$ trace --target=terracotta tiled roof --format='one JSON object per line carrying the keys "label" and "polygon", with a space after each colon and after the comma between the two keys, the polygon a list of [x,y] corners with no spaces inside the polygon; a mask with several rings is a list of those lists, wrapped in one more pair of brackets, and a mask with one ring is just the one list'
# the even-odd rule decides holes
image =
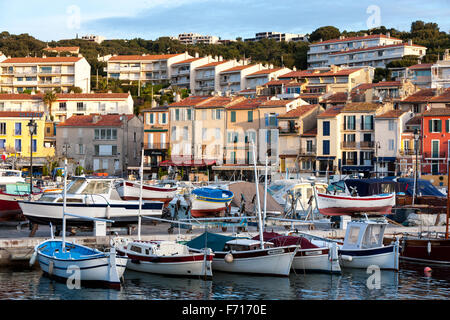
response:
{"label": "terracotta tiled roof", "polygon": [[424,112],[423,113],[423,117],[430,116],[450,116],[450,108],[432,108],[428,110]]}
{"label": "terracotta tiled roof", "polygon": [[380,109],[381,104],[376,103],[358,102],[354,102],[352,103],[347,103],[341,111],[342,112],[369,112],[376,111],[379,107]]}
{"label": "terracotta tiled roof", "polygon": [[128,93],[63,93],[59,93],[55,96],[59,99],[126,99],[128,98],[130,94]]}
{"label": "terracotta tiled roof", "polygon": [[261,105],[262,106],[268,107],[275,106],[285,106],[294,101],[296,100],[294,99],[287,99],[285,100],[267,100],[262,102]]}
{"label": "terracotta tiled roof", "polygon": [[307,70],[305,71],[295,71],[279,76],[280,80],[282,78],[298,78],[319,77],[325,77],[342,76],[346,76],[358,71],[362,69],[363,68],[357,68],[353,69],[345,69],[334,72],[330,71],[322,72],[312,72]]}
{"label": "terracotta tiled roof", "polygon": [[259,107],[263,102],[267,101],[267,97],[264,97],[260,98],[246,99],[238,103],[231,106],[228,106],[227,109],[234,110],[244,109],[242,110],[250,109],[255,109]]}
{"label": "terracotta tiled roof", "polygon": [[382,114],[376,116],[375,118],[397,118],[401,116],[402,115],[408,111],[400,110],[390,110]]}
{"label": "terracotta tiled roof", "polygon": [[162,55],[124,55],[114,56],[109,59],[109,61],[130,61],[149,60],[163,60],[180,55],[182,54],[164,54]]}
{"label": "terracotta tiled roof", "polygon": [[239,71],[255,66],[253,65],[245,65],[241,66],[236,66],[226,70],[222,71],[222,73],[232,72]]}
{"label": "terracotta tiled roof", "polygon": [[42,112],[24,111],[0,111],[0,118],[12,117],[16,118],[20,118],[24,117],[29,118],[33,117],[34,118],[41,118],[43,114]]}
{"label": "terracotta tiled roof", "polygon": [[421,123],[422,117],[421,115],[417,115],[413,117],[404,124],[408,125],[420,125]]}
{"label": "terracotta tiled roof", "polygon": [[247,76],[247,77],[251,76],[264,75],[279,71],[280,70],[282,70],[282,68],[275,68],[271,69],[266,69],[255,72],[248,75]]}
{"label": "terracotta tiled roof", "polygon": [[299,106],[295,109],[291,110],[288,112],[279,116],[277,117],[281,119],[292,118],[298,118],[312,110],[318,107],[320,105],[301,105],[303,106]]}
{"label": "terracotta tiled roof", "polygon": [[195,106],[195,108],[200,108],[198,109],[207,108],[211,108],[224,107],[224,108],[228,106],[238,102],[244,99],[246,99],[242,97],[212,97],[212,99],[210,99],[205,102]]}
{"label": "terracotta tiled roof", "polygon": [[408,69],[412,70],[427,69],[431,69],[431,66],[434,64],[418,64],[408,67]]}
{"label": "terracotta tiled roof", "polygon": [[383,49],[387,48],[402,47],[408,46],[411,47],[415,47],[426,48],[426,47],[418,45],[408,45],[407,43],[403,43],[401,44],[394,44],[388,45],[378,46],[363,48],[356,49],[350,50],[346,50],[331,53],[328,55],[338,55],[351,53],[365,51],[369,51]]}
{"label": "terracotta tiled roof", "polygon": [[316,136],[317,134],[317,127],[314,128],[308,131],[303,133],[302,136]]}
{"label": "terracotta tiled roof", "polygon": [[60,63],[76,62],[84,58],[80,57],[48,57],[44,58],[40,57],[22,57],[20,58],[10,58],[5,60],[0,64],[19,63],[57,63],[62,62]]}
{"label": "terracotta tiled roof", "polygon": [[449,88],[441,94],[437,96],[432,98],[430,102],[450,102],[450,88]]}
{"label": "terracotta tiled roof", "polygon": [[317,115],[317,118],[327,118],[334,117],[339,114],[340,114],[342,109],[343,109],[343,106],[334,106]]}
{"label": "terracotta tiled roof", "polygon": [[269,81],[263,85],[265,85],[269,86],[274,85],[283,85],[283,84],[285,85],[293,82],[293,80],[289,79],[285,79],[287,80],[273,80]]}
{"label": "terracotta tiled roof", "polygon": [[169,107],[193,107],[206,101],[213,98],[212,96],[190,96],[178,102],[175,102],[169,105]]}
{"label": "terracotta tiled roof", "polygon": [[351,41],[365,40],[381,38],[388,39],[396,40],[400,40],[401,42],[401,39],[390,37],[387,36],[382,34],[375,34],[377,35],[357,36],[353,37],[349,37],[342,39],[332,39],[320,42],[317,42],[310,45],[318,45],[331,43],[335,43]]}
{"label": "terracotta tiled roof", "polygon": [[432,89],[428,88],[429,89],[423,89],[409,96],[400,102],[411,102],[424,103],[428,102],[434,97],[436,93],[436,89]]}
{"label": "terracotta tiled roof", "polygon": [[[100,115],[91,114],[89,115],[76,115],[72,116],[62,123],[59,124],[58,127],[84,127],[99,126],[118,127],[122,126],[123,122],[119,119],[123,116],[127,116],[129,122],[135,115],[120,115],[116,114]],[[98,121],[94,123],[94,117],[99,117]]]}
{"label": "terracotta tiled roof", "polygon": [[304,75],[312,74],[313,72],[313,70],[298,70],[300,71],[295,71],[289,72],[285,74],[281,75],[278,77],[279,79],[290,78],[300,78],[306,76]]}
{"label": "terracotta tiled roof", "polygon": [[38,100],[42,99],[43,95],[41,94],[33,94],[35,95],[29,94],[0,94],[0,101],[5,100]]}
{"label": "terracotta tiled roof", "polygon": [[169,110],[168,106],[156,106],[158,107],[151,108],[147,108],[140,110],[141,113],[146,112],[162,112],[167,111]]}
{"label": "terracotta tiled roof", "polygon": [[323,100],[325,101],[322,102],[331,103],[345,103],[347,100],[347,93],[345,92],[337,92],[339,93],[334,93],[334,94]]}
{"label": "terracotta tiled roof", "polygon": [[227,62],[229,61],[223,60],[225,61],[221,61],[213,62],[197,67],[197,69],[208,68],[213,67]]}

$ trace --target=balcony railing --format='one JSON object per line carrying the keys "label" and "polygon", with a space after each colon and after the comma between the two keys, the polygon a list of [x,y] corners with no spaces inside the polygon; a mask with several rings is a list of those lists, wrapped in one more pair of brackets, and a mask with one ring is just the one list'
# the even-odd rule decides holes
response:
{"label": "balcony railing", "polygon": [[279,130],[279,134],[298,134],[298,129],[294,128],[278,128]]}
{"label": "balcony railing", "polygon": [[[415,155],[415,150],[411,149],[402,149],[404,150],[399,150],[399,154],[403,156],[414,155]],[[419,150],[419,154],[420,156],[420,152]]]}
{"label": "balcony railing", "polygon": [[360,148],[373,148],[374,146],[374,141],[361,141],[360,144]]}
{"label": "balcony railing", "polygon": [[169,149],[170,144],[168,143],[150,143],[146,144],[146,149],[156,149],[165,150]]}
{"label": "balcony railing", "polygon": [[439,158],[446,159],[447,157],[447,152],[424,152],[423,154],[423,158],[427,159],[428,158]]}
{"label": "balcony railing", "polygon": [[354,141],[343,141],[342,144],[342,148],[356,148],[356,142]]}
{"label": "balcony railing", "polygon": [[299,155],[304,156],[315,156],[316,154],[316,146],[312,146],[311,148],[300,148],[299,153]]}
{"label": "balcony railing", "polygon": [[351,159],[345,159],[347,160],[343,161],[343,165],[357,165],[357,160]]}

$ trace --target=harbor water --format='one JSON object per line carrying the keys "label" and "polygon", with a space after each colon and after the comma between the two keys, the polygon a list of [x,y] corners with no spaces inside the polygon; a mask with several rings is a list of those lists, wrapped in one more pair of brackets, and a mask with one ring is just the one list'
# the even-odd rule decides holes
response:
{"label": "harbor water", "polygon": [[176,278],[135,272],[127,270],[124,275],[124,282],[120,290],[101,288],[91,288],[82,286],[81,289],[69,289],[65,283],[52,280],[42,275],[42,271],[38,268],[31,270],[16,267],[0,269],[0,300],[376,300],[406,300],[423,299],[444,300],[450,296],[450,267],[442,267],[432,266],[433,272],[428,277],[424,272],[425,265],[402,262],[400,272],[386,271],[381,271],[379,287],[368,285],[370,274],[364,270],[345,270],[339,275],[293,273],[287,278],[241,275],[215,272],[212,280],[205,281],[200,279]]}

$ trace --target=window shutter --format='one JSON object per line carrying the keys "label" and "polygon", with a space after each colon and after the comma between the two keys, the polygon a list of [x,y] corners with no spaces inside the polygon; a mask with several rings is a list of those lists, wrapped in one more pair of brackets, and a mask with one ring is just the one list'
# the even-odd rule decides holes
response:
{"label": "window shutter", "polygon": [[347,116],[344,116],[344,130],[346,130],[347,120]]}
{"label": "window shutter", "polygon": [[437,130],[439,133],[442,132],[442,121],[440,120],[438,120],[437,124],[438,122],[438,130]]}
{"label": "window shutter", "polygon": [[268,127],[269,123],[269,118],[267,112],[265,115],[265,126]]}
{"label": "window shutter", "polygon": [[429,120],[429,132],[433,132],[432,120]]}
{"label": "window shutter", "polygon": [[361,130],[364,130],[364,116],[361,116]]}
{"label": "window shutter", "polygon": [[275,114],[275,126],[278,127],[278,118],[279,114],[277,114],[279,113]]}
{"label": "window shutter", "polygon": [[449,127],[449,119],[447,119],[446,122],[446,132],[449,133],[450,132]]}

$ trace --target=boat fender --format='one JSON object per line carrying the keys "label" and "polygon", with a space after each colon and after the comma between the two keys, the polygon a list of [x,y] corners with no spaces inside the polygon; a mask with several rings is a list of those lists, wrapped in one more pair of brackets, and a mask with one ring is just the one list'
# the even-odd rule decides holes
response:
{"label": "boat fender", "polygon": [[334,261],[338,260],[338,248],[336,244],[337,243],[333,243],[330,249],[329,250],[329,261]]}
{"label": "boat fender", "polygon": [[431,246],[431,242],[429,241],[427,245],[427,251],[429,255],[431,252],[431,248],[432,250]]}
{"label": "boat fender", "polygon": [[234,259],[233,255],[231,253],[227,253],[224,258],[225,262],[230,263],[232,263]]}
{"label": "boat fender", "polygon": [[341,258],[342,260],[351,262],[353,260],[352,256],[346,255],[341,255]]}
{"label": "boat fender", "polygon": [[37,255],[37,253],[35,250],[31,257],[29,261],[29,264],[31,268],[35,263]]}
{"label": "boat fender", "polygon": [[110,206],[108,203],[108,206],[106,208],[106,218],[109,219],[110,219]]}

